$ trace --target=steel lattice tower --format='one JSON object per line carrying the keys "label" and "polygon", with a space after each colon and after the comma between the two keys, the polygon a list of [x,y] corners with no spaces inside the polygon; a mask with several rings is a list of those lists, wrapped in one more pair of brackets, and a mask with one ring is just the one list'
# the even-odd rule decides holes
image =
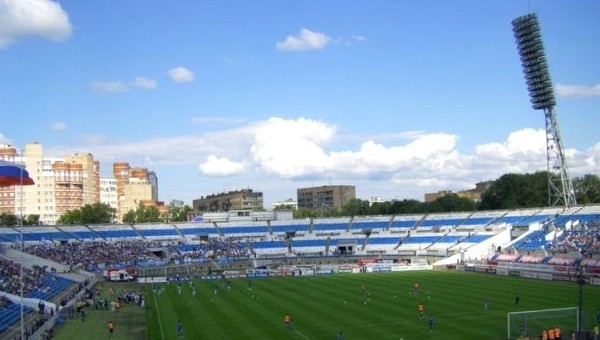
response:
{"label": "steel lattice tower", "polygon": [[533,109],[538,110],[543,110],[545,118],[546,135],[549,206],[556,206],[563,205],[567,207],[577,205],[573,185],[570,177],[554,108],[556,104],[552,83],[545,54],[539,25],[536,14],[527,14],[512,21],[514,35],[516,40],[525,78]]}

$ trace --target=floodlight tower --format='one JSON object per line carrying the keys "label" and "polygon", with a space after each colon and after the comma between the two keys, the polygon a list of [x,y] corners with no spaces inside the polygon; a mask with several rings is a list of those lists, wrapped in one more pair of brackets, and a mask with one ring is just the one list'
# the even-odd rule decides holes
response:
{"label": "floodlight tower", "polygon": [[570,207],[576,205],[576,200],[573,185],[570,177],[559,131],[558,124],[554,108],[556,104],[550,75],[545,55],[539,24],[536,15],[532,13],[517,18],[512,21],[514,35],[516,40],[525,78],[533,109],[538,110],[544,110],[546,134],[549,206],[562,206]]}

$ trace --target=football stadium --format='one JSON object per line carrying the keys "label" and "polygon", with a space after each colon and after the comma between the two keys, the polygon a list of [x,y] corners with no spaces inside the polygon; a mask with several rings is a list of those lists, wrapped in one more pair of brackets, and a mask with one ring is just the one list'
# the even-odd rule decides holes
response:
{"label": "football stadium", "polygon": [[[2,311],[0,329],[2,339],[16,339],[23,331],[27,338],[53,337],[59,339],[86,338],[143,339],[331,339],[338,337],[348,339],[472,339],[541,338],[542,332],[558,329],[563,339],[590,333],[600,317],[600,205],[463,213],[379,216],[375,217],[319,218],[307,220],[261,220],[257,217],[242,221],[223,213],[213,213],[211,220],[181,224],[13,227],[0,229],[2,268]],[[113,332],[109,334],[108,323],[112,322]]]}
{"label": "football stadium", "polygon": [[[295,339],[308,340],[331,339],[597,339],[600,316],[600,204],[577,204],[558,130],[554,108],[556,104],[535,15],[526,15],[512,22],[533,107],[544,112],[546,120],[550,204],[546,207],[461,212],[400,214],[364,216],[292,218],[284,211],[242,211],[208,212],[189,222],[22,226],[0,227],[0,339],[160,339]],[[23,168],[3,164],[8,169],[1,185],[12,186],[34,185]]]}

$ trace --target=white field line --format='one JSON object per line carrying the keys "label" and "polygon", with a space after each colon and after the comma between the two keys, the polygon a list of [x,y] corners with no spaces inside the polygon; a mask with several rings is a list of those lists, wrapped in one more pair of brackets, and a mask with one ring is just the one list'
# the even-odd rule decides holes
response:
{"label": "white field line", "polygon": [[161,335],[162,340],[166,339],[165,338],[162,326],[162,324],[160,316],[160,312],[158,306],[156,293],[154,296],[155,306],[157,314],[159,324]]}

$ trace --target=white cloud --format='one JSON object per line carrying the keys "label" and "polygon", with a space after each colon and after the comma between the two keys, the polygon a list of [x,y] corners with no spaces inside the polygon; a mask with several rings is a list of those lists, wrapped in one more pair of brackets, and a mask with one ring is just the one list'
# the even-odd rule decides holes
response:
{"label": "white cloud", "polygon": [[0,48],[4,47],[12,43],[21,38],[29,36],[37,36],[55,41],[61,41],[68,38],[72,30],[68,15],[57,2],[48,0],[0,0]]}
{"label": "white cloud", "polygon": [[556,86],[556,91],[559,96],[573,98],[591,97],[595,97],[600,96],[600,83],[592,86],[582,85],[565,85],[558,83]]}
{"label": "white cloud", "polygon": [[208,155],[206,162],[199,165],[199,169],[204,175],[217,177],[228,176],[239,174],[244,171],[244,167],[242,163],[232,161],[224,157],[220,158],[214,155]]}
{"label": "white cloud", "polygon": [[55,131],[62,131],[66,129],[67,128],[67,124],[63,122],[55,122],[51,125],[51,129]]}
{"label": "white cloud", "polygon": [[544,129],[537,129],[527,128],[510,133],[507,140],[501,143],[492,143],[480,145],[476,147],[476,154],[488,159],[504,161],[509,160],[516,155],[525,156],[532,156],[537,158],[537,156],[546,152],[546,134]]}
{"label": "white cloud", "polygon": [[321,122],[300,118],[296,120],[287,120],[280,118],[270,118],[268,121],[258,124],[254,132],[254,138],[250,149],[251,157],[261,171],[286,178],[309,175],[316,172],[320,173],[332,168],[331,160],[322,147],[330,141],[336,129]]}
{"label": "white cloud", "polygon": [[276,48],[281,51],[306,51],[325,48],[331,41],[331,38],[326,35],[322,33],[315,32],[308,29],[302,28],[297,36],[287,36],[284,41],[277,42]]}
{"label": "white cloud", "polygon": [[195,76],[193,72],[186,68],[181,66],[170,69],[167,73],[174,82],[179,83],[190,82],[194,81]]}
{"label": "white cloud", "polygon": [[[447,189],[460,190],[473,188],[476,182],[495,179],[508,172],[529,173],[546,169],[545,130],[525,128],[511,133],[502,141],[491,141],[464,152],[459,152],[460,137],[456,135],[440,132],[391,132],[399,137],[394,139],[370,137],[357,143],[340,135],[337,126],[320,121],[305,118],[289,119],[273,117],[268,120],[253,122],[231,128],[202,132],[196,135],[181,135],[132,141],[100,136],[85,138],[76,149],[70,146],[45,148],[48,155],[57,156],[78,152],[91,152],[97,160],[111,164],[115,159],[128,160],[144,158],[162,178],[175,177],[184,186],[196,183],[198,174],[212,177],[211,182],[205,182],[202,190],[213,191],[250,187],[260,190],[267,187],[270,192],[264,192],[266,200],[294,195],[297,187],[331,184],[356,184],[358,197],[380,196],[390,198],[423,198],[424,193]],[[600,142],[586,149],[565,150],[572,177],[576,177],[588,173],[596,173],[600,162]],[[339,141],[351,141],[342,145]]]}
{"label": "white cloud", "polygon": [[416,167],[434,167],[438,166],[437,162],[442,160],[446,157],[453,154],[456,144],[457,136],[443,133],[430,133],[418,137],[406,144],[388,147],[371,141],[367,141],[363,143],[358,151],[349,151],[334,153],[330,154],[336,165],[336,172],[344,172],[348,173],[352,172],[357,175],[362,174],[369,176],[378,176],[383,173],[392,173]]}
{"label": "white cloud", "polygon": [[135,77],[134,81],[134,85],[141,88],[146,89],[156,89],[158,86],[157,82],[154,79],[142,77]]}
{"label": "white cloud", "polygon": [[125,92],[129,91],[129,89],[125,84],[124,82],[120,81],[111,81],[107,82],[93,81],[91,85],[92,90],[98,92]]}

